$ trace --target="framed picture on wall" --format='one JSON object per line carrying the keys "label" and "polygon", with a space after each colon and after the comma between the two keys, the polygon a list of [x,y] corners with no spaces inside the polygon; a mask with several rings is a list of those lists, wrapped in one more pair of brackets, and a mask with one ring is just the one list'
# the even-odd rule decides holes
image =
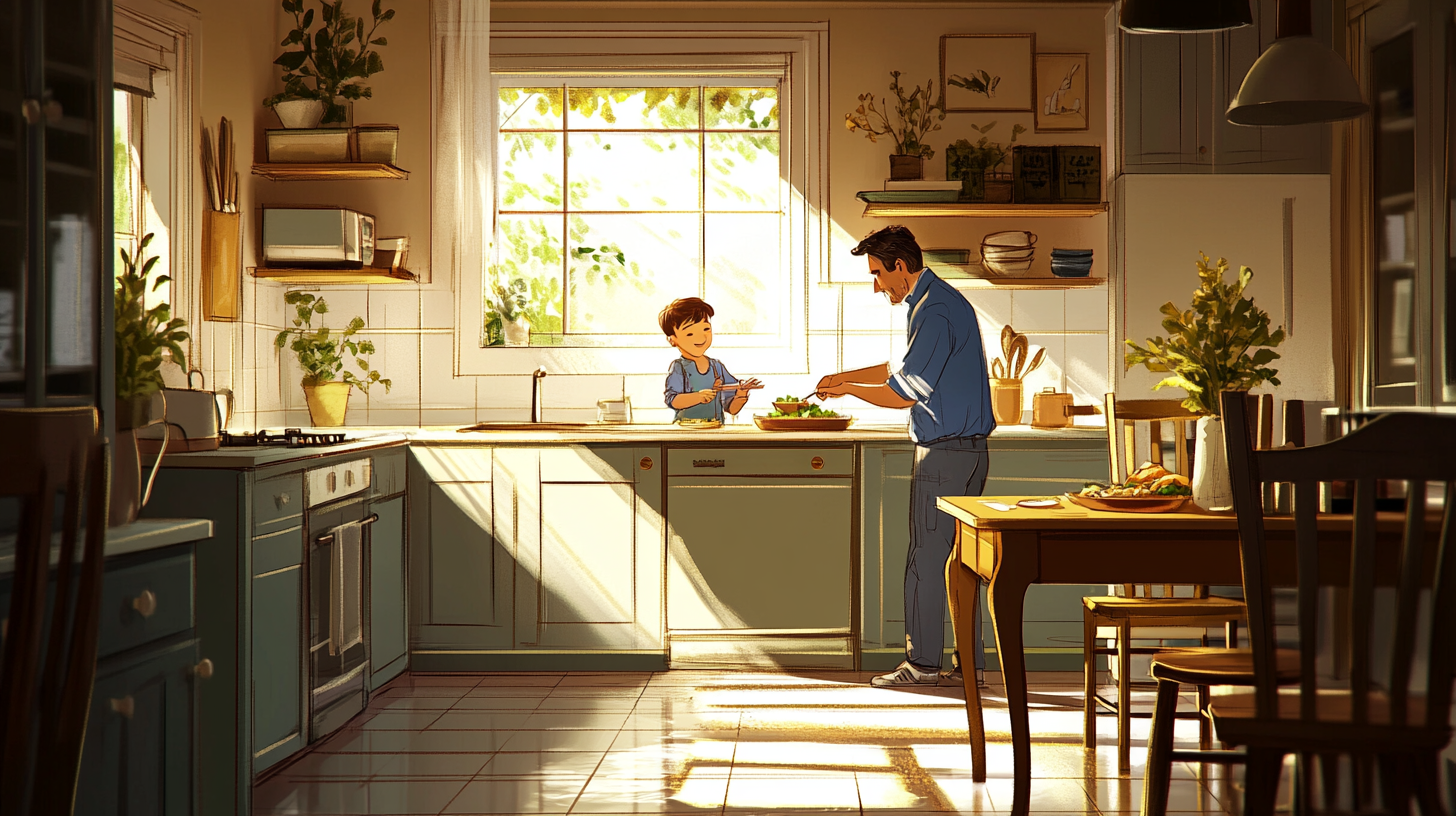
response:
{"label": "framed picture on wall", "polygon": [[1036,132],[1085,131],[1089,128],[1088,53],[1037,53],[1035,57],[1035,91],[1037,96],[1035,126]]}
{"label": "framed picture on wall", "polygon": [[951,34],[941,36],[941,92],[948,112],[1032,111],[1035,93],[1033,62],[1035,47],[1034,34]]}

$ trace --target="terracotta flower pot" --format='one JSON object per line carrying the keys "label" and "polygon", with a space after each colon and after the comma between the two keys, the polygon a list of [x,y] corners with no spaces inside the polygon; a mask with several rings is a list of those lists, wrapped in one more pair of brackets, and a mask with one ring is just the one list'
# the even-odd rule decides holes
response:
{"label": "terracotta flower pot", "polygon": [[992,378],[990,380],[993,415],[998,425],[1021,425],[1023,388],[1022,379]]}
{"label": "terracotta flower pot", "polygon": [[341,427],[345,421],[349,398],[352,386],[345,382],[332,382],[309,384],[305,382],[303,388],[310,415],[311,424],[315,427]]}
{"label": "terracotta flower pot", "polygon": [[919,155],[908,155],[896,154],[890,156],[890,180],[918,180],[923,178],[923,172],[924,158]]}

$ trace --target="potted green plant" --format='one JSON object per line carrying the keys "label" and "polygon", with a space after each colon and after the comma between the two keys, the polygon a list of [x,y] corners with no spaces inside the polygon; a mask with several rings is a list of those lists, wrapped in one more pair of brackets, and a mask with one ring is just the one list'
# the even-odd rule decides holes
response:
{"label": "potted green plant", "polygon": [[1162,326],[1170,334],[1147,339],[1145,348],[1128,339],[1127,366],[1142,365],[1150,370],[1169,374],[1153,388],[1178,387],[1188,392],[1183,407],[1199,415],[1192,479],[1193,499],[1201,507],[1211,510],[1228,509],[1232,500],[1219,407],[1219,394],[1226,390],[1251,390],[1265,383],[1280,385],[1276,370],[1267,365],[1280,357],[1273,349],[1286,338],[1282,327],[1271,332],[1269,315],[1243,294],[1253,275],[1251,268],[1242,266],[1234,283],[1222,282],[1230,263],[1222,258],[1211,266],[1209,257],[1201,253],[1197,266],[1200,287],[1194,292],[1191,310],[1179,310],[1171,301],[1161,306]]}
{"label": "potted green plant", "polygon": [[[862,131],[871,142],[878,142],[878,137],[887,136],[895,142],[895,153],[890,156],[890,179],[895,180],[911,180],[923,178],[923,161],[933,157],[935,151],[923,142],[927,134],[941,129],[940,122],[945,119],[944,102],[931,99],[932,82],[928,80],[924,89],[917,85],[908,94],[900,82],[901,72],[892,71],[890,89],[898,101],[892,110],[882,97],[878,108],[872,95],[868,93],[859,95],[859,106],[845,117],[846,128],[851,132]],[[892,122],[889,115],[892,111],[896,120]]]}
{"label": "potted green plant", "polygon": [[372,96],[372,89],[363,82],[384,68],[381,55],[370,47],[386,47],[388,39],[375,36],[378,28],[394,17],[394,9],[381,9],[381,0],[373,0],[370,25],[366,33],[366,19],[345,14],[343,0],[319,0],[321,25],[314,29],[315,9],[305,7],[306,0],[282,0],[282,10],[294,16],[295,26],[281,42],[283,47],[296,46],[294,50],[286,50],[273,62],[282,68],[283,91],[264,99],[263,104],[274,109],[285,127],[313,127],[319,124],[349,124],[348,102]]}
{"label": "potted green plant", "polygon": [[[324,299],[302,291],[291,291],[285,294],[285,303],[295,306],[296,314],[292,328],[281,331],[275,338],[275,347],[281,351],[286,345],[295,353],[303,374],[302,385],[314,427],[336,427],[344,424],[350,392],[355,385],[366,394],[372,384],[380,383],[388,393],[393,383],[371,367],[363,355],[375,354],[376,348],[370,340],[351,340],[365,325],[363,319],[355,316],[341,332],[332,332],[326,325],[314,330],[312,322],[314,316],[328,313],[328,307]],[[345,369],[345,353],[353,358],[361,373],[357,375]]]}
{"label": "potted green plant", "polygon": [[135,430],[166,421],[161,365],[169,360],[183,366],[186,358],[180,343],[190,338],[183,319],[171,317],[169,304],[164,302],[148,307],[147,296],[169,282],[169,276],[159,275],[148,288],[147,280],[161,257],[144,258],[144,254],[154,237],[150,232],[139,241],[134,254],[121,248],[122,274],[117,277],[114,295],[114,337],[117,443],[113,450],[110,524],[114,526],[134,521],[147,498],[161,459],[160,454],[143,491]]}
{"label": "potted green plant", "polygon": [[1012,196],[1012,182],[1010,174],[998,171],[1011,155],[1010,147],[1026,129],[1022,124],[1014,124],[1010,141],[1004,146],[985,135],[998,124],[995,120],[984,126],[971,125],[972,129],[983,135],[974,144],[965,139],[959,139],[946,148],[947,180],[962,180],[961,200],[993,203],[1009,203]]}

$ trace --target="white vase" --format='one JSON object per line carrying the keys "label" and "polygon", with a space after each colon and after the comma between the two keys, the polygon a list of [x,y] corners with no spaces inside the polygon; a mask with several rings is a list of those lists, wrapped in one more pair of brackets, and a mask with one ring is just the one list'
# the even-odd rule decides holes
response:
{"label": "white vase", "polygon": [[1209,511],[1231,511],[1233,502],[1231,484],[1224,439],[1224,430],[1220,417],[1203,416],[1198,419],[1196,426],[1196,442],[1192,481],[1193,500],[1199,507]]}
{"label": "white vase", "polygon": [[502,320],[502,330],[505,346],[528,346],[530,342],[530,323],[526,317],[521,316],[511,321]]}
{"label": "white vase", "polygon": [[278,102],[274,104],[273,109],[283,127],[292,129],[313,128],[318,126],[324,114],[325,106],[323,100],[311,99],[292,99]]}

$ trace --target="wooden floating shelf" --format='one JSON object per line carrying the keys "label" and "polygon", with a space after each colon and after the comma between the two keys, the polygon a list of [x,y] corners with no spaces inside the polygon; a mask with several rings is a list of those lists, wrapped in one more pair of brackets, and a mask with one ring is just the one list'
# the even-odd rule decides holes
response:
{"label": "wooden floating shelf", "polygon": [[1013,218],[1022,217],[1090,217],[1107,211],[1108,203],[1084,204],[1000,204],[945,202],[911,203],[871,203],[866,205],[864,216],[874,218],[951,217]]}
{"label": "wooden floating shelf", "polygon": [[1059,277],[1053,276],[1039,277],[943,277],[944,282],[958,288],[987,289],[1050,289],[1089,288],[1105,285],[1106,277]]}
{"label": "wooden floating shelf", "polygon": [[410,173],[391,164],[367,162],[341,162],[337,163],[257,163],[252,166],[253,174],[275,181],[328,180],[407,179]]}
{"label": "wooden floating shelf", "polygon": [[407,270],[370,267],[365,267],[354,269],[327,269],[271,268],[252,267],[248,270],[256,278],[296,284],[400,284],[417,282],[416,276]]}

